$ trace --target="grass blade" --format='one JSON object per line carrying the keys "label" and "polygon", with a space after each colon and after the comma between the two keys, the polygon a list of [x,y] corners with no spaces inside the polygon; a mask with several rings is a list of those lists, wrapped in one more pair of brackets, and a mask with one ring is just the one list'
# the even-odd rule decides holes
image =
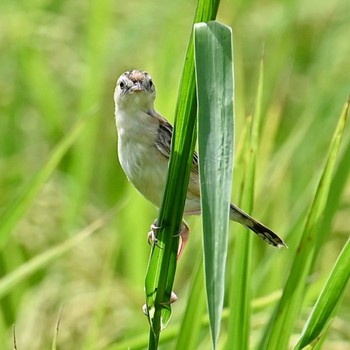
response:
{"label": "grass blade", "polygon": [[[236,238],[236,243],[234,249],[234,262],[233,260],[234,269],[231,289],[230,306],[232,311],[230,315],[228,337],[226,345],[226,349],[248,349],[249,345],[251,302],[251,255],[252,235],[243,228],[239,228],[239,233]],[[250,213],[253,209],[254,190],[255,178],[256,158],[259,139],[259,133],[261,118],[261,113],[263,90],[263,60],[261,60],[256,102],[256,107],[253,119],[248,119],[250,130],[246,142],[244,153],[246,168],[245,166],[242,188],[241,206]]]}
{"label": "grass blade", "polygon": [[207,299],[213,347],[216,348],[219,335],[225,287],[225,274],[228,239],[229,215],[233,159],[233,98],[232,33],[230,28],[214,21],[207,23],[200,23],[195,25],[194,33],[198,110],[198,133],[201,187],[201,199],[203,230],[204,254]]}
{"label": "grass blade", "polygon": [[198,347],[198,341],[201,330],[203,328],[202,321],[206,307],[204,288],[204,283],[203,266],[202,259],[200,259],[200,263],[197,266],[192,286],[190,289],[190,294],[188,298],[185,314],[181,323],[181,327],[178,333],[178,337],[176,343],[175,350],[180,350],[184,349],[189,350],[196,350]]}
{"label": "grass blade", "polygon": [[[198,349],[198,346],[194,347],[191,347],[198,331],[196,326],[200,327],[201,334],[207,334],[207,330],[209,326],[209,319],[207,313],[200,318],[200,325],[195,324],[194,335],[192,333],[193,324],[186,323],[186,325],[182,322],[176,323],[167,328],[163,331],[161,340],[160,341],[160,346],[166,346],[171,342],[177,339],[180,340],[185,347],[179,347],[179,341],[176,344],[176,349],[182,350],[183,349]],[[134,350],[139,349],[145,349],[147,346],[147,333],[138,334],[127,340],[122,340],[117,343],[108,345],[104,350],[122,350],[129,348]],[[252,300],[252,310],[258,311],[276,302],[281,296],[281,291],[276,291],[276,292],[258,299]],[[197,270],[193,287],[194,285],[197,292],[199,289],[197,284],[201,284],[203,293],[204,281],[202,273],[202,266],[200,266],[200,270]],[[197,303],[201,304],[201,299],[196,298],[194,291],[191,291],[189,302],[191,301],[191,310],[196,313],[192,305]],[[228,307],[223,310],[222,320],[225,321],[229,318],[231,311]],[[182,331],[185,327],[187,326],[186,331],[190,334],[188,339],[190,343],[186,343],[186,335],[182,337]],[[197,314],[190,315],[190,310],[189,315],[196,323],[199,318]],[[201,277],[198,272],[200,272]]]}
{"label": "grass blade", "polygon": [[60,313],[57,320],[56,325],[54,332],[53,340],[52,345],[52,350],[57,350],[57,346],[58,336],[60,325],[61,319],[63,308],[62,306],[60,312]]}
{"label": "grass blade", "polygon": [[38,193],[57,167],[63,157],[71,146],[77,139],[83,130],[87,122],[91,118],[85,118],[85,120],[78,121],[67,136],[66,135],[56,147],[47,161],[36,175],[32,179],[18,194],[15,198],[5,209],[0,220],[1,223],[0,228],[0,248],[3,248],[10,234],[13,229],[35,200]]}
{"label": "grass blade", "polygon": [[308,345],[314,347],[319,341],[324,333],[327,329],[335,309],[341,301],[341,297],[350,278],[350,239],[349,239],[341,252],[329,277],[321,293],[318,298],[316,303],[307,322],[306,326],[300,339],[294,349],[297,350],[302,349]]}
{"label": "grass blade", "polygon": [[93,0],[89,2],[89,11],[85,14],[87,27],[82,30],[83,34],[82,42],[81,42],[83,53],[86,59],[86,64],[89,68],[84,76],[84,80],[81,84],[81,95],[78,110],[78,114],[83,116],[87,113],[92,113],[96,114],[96,118],[91,119],[78,141],[74,146],[72,150],[72,159],[70,173],[79,186],[75,186],[71,194],[71,198],[66,213],[65,224],[69,230],[75,223],[76,218],[81,215],[86,197],[90,188],[90,183],[94,169],[94,157],[95,151],[99,142],[98,137],[98,132],[101,121],[100,112],[96,107],[99,103],[105,86],[106,66],[106,49],[109,45],[108,28],[112,19],[111,5],[113,0]]}
{"label": "grass blade", "polygon": [[350,100],[345,105],[332,139],[329,149],[329,154],[309,213],[302,237],[297,250],[289,277],[288,278],[282,297],[268,326],[261,344],[260,349],[286,349],[303,299],[304,291],[307,277],[310,271],[311,266],[318,252],[315,247],[321,247],[316,244],[319,238],[317,235],[318,225],[322,218],[323,212],[326,206],[329,191],[332,179],[333,171],[335,167],[336,159],[347,118]]}
{"label": "grass blade", "polygon": [[40,269],[45,267],[54,259],[60,256],[80,243],[94,232],[102,227],[112,216],[115,212],[115,210],[111,210],[84,229],[79,233],[75,235],[71,238],[56,246],[38,255],[17,268],[17,269],[9,273],[0,279],[0,299],[14,288],[14,286]]}

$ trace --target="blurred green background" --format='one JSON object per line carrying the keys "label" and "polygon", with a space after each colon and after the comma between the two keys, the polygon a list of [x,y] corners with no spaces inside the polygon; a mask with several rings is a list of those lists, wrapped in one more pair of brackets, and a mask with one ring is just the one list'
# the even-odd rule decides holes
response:
{"label": "blurred green background", "polygon": [[[41,169],[55,147],[69,132],[78,120],[87,120],[85,128],[33,201],[28,211],[17,221],[0,254],[0,276],[4,277],[36,256],[73,236],[112,207],[116,207],[116,214],[102,229],[12,288],[0,301],[0,344],[9,348],[12,343],[12,325],[16,324],[17,349],[44,349],[51,345],[56,322],[63,307],[58,338],[62,349],[104,349],[114,342],[127,341],[148,332],[148,323],[141,310],[144,299],[144,278],[150,249],[146,239],[149,227],[157,215],[157,210],[137,193],[127,181],[117,161],[113,95],[116,78],[126,70],[135,68],[150,71],[157,88],[156,109],[172,122],[180,76],[196,3],[184,0],[119,2],[109,0],[75,1],[47,0],[21,1],[1,0],[0,9],[0,216],[24,187]],[[236,118],[236,149],[239,154],[246,118],[254,108],[261,53],[264,47],[265,79],[262,131],[258,162],[254,215],[285,238],[291,250],[283,255],[254,238],[256,283],[253,296],[259,297],[276,290],[283,285],[293,249],[297,244],[338,117],[350,91],[350,4],[348,0],[326,1],[307,0],[285,1],[238,1],[221,1],[218,20],[232,27],[234,35]],[[335,178],[329,209],[337,212],[329,226],[328,242],[310,282],[314,284],[314,296],[311,292],[305,302],[312,305],[342,246],[348,237],[350,224],[350,184],[347,165]],[[172,325],[180,321],[194,269],[201,256],[200,218],[190,218],[192,235],[179,264],[175,285],[179,300],[174,306]],[[350,294],[348,290],[338,315],[332,325],[330,340],[332,349],[344,349],[349,340]],[[350,132],[347,126],[342,149],[343,161],[350,162]],[[262,311],[253,317],[253,327],[257,332],[267,316]],[[237,200],[237,193],[234,180],[233,199]],[[236,224],[231,224],[233,240]],[[205,329],[203,339],[209,338]]]}

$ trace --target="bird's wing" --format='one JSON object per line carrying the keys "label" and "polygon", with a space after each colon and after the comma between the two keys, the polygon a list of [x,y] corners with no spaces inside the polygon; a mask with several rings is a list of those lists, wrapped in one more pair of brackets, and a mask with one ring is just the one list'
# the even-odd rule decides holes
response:
{"label": "bird's wing", "polygon": [[172,125],[162,117],[159,114],[159,125],[157,137],[156,142],[156,146],[159,151],[167,158],[170,158],[171,144],[173,129]]}
{"label": "bird's wing", "polygon": [[[166,158],[170,157],[171,144],[173,132],[173,127],[165,118],[161,117],[159,124],[158,134],[156,141],[156,145],[158,149]],[[192,160],[192,166],[188,188],[187,199],[198,199],[200,195],[199,183],[198,164],[198,155],[195,151]]]}
{"label": "bird's wing", "polygon": [[[156,146],[159,151],[166,157],[169,158],[170,156],[172,136],[173,134],[173,127],[165,118],[161,117],[159,125],[158,133],[156,141]],[[196,174],[198,174],[198,155],[195,151],[194,153],[192,163],[192,169],[191,171]]]}

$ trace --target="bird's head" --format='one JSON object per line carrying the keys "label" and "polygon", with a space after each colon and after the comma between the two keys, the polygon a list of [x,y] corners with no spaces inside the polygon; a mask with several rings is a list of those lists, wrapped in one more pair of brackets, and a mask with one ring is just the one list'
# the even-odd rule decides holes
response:
{"label": "bird's head", "polygon": [[139,70],[133,70],[124,72],[118,79],[115,90],[114,97],[115,102],[118,109],[133,108],[148,109],[153,108],[153,105],[156,95],[155,87],[152,80],[151,76],[147,72]]}

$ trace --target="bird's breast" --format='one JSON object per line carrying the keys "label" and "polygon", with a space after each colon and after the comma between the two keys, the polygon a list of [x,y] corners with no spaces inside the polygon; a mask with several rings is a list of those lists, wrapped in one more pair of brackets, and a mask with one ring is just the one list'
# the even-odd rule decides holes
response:
{"label": "bird's breast", "polygon": [[157,128],[150,123],[142,125],[137,125],[132,128],[131,123],[120,123],[118,126],[118,155],[120,163],[127,177],[141,194],[158,207],[160,206],[165,186],[168,164],[168,160],[160,153],[156,147],[155,142],[157,135]]}

